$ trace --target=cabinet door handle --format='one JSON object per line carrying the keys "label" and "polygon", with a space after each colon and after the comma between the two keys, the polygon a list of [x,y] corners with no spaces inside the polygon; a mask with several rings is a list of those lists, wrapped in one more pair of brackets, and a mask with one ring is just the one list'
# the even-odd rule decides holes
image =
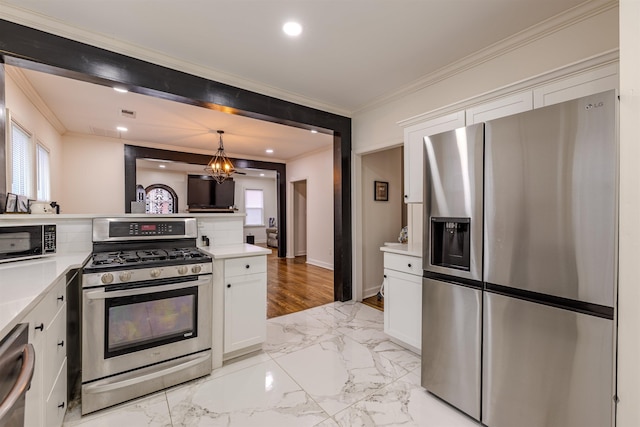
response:
{"label": "cabinet door handle", "polygon": [[63,347],[64,347],[64,340],[63,340],[57,344],[58,346]]}
{"label": "cabinet door handle", "polygon": [[383,275],[383,279],[384,277],[386,280],[387,276],[388,275]]}
{"label": "cabinet door handle", "polygon": [[42,322],[41,324],[35,327],[36,330],[42,331],[44,330],[44,326]]}
{"label": "cabinet door handle", "polygon": [[247,264],[245,267],[247,269],[251,268],[249,267],[251,266]]}
{"label": "cabinet door handle", "polygon": [[227,288],[230,288],[231,286],[231,284],[227,284]]}
{"label": "cabinet door handle", "polygon": [[412,266],[412,264],[409,263],[408,266],[410,269]]}
{"label": "cabinet door handle", "polygon": [[62,296],[57,297],[57,301],[58,300],[62,302],[64,301],[64,295],[60,295]]}
{"label": "cabinet door handle", "polygon": [[404,195],[404,198],[408,198],[408,195]]}
{"label": "cabinet door handle", "polygon": [[62,408],[61,409],[65,407],[65,402],[63,401],[62,403],[58,405],[58,408]]}

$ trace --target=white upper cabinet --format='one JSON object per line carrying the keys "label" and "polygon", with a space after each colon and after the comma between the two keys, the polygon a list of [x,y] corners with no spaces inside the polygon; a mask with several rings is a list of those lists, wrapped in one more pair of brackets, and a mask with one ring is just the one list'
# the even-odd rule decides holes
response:
{"label": "white upper cabinet", "polygon": [[424,137],[459,128],[465,126],[465,112],[461,111],[443,116],[404,128],[404,183],[405,189],[404,199],[405,203],[422,203],[423,199],[424,162],[423,153]]}
{"label": "white upper cabinet", "polygon": [[533,96],[534,108],[538,108],[551,105],[570,100],[618,88],[619,84],[618,63],[614,63],[599,68],[568,77],[563,78],[547,84],[542,85],[533,89]]}
{"label": "white upper cabinet", "polygon": [[470,125],[487,121],[527,111],[533,109],[533,99],[531,90],[525,91],[502,97],[492,101],[468,108],[466,111],[466,125]]}
{"label": "white upper cabinet", "polygon": [[[405,187],[404,202],[409,203],[423,203],[424,164],[423,151],[424,137],[470,125],[491,120],[574,99],[618,88],[619,84],[618,63],[614,62],[562,76],[550,73],[546,76],[539,76],[528,81],[518,83],[506,88],[458,103],[455,108],[461,111],[415,123],[418,116],[401,122],[401,126],[405,123],[414,123],[404,128],[404,183]],[[433,116],[433,112],[419,116]]]}

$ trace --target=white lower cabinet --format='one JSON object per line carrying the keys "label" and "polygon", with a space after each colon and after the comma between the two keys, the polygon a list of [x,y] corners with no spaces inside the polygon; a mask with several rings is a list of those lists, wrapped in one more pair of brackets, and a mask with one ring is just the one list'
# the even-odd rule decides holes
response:
{"label": "white lower cabinet", "polygon": [[257,349],[266,339],[267,276],[266,269],[266,255],[228,259],[224,261],[224,337],[223,350],[225,360]]}
{"label": "white lower cabinet", "polygon": [[421,274],[421,259],[417,257],[407,256],[389,253],[385,253],[384,286],[384,331],[395,342],[416,352],[420,353],[421,347],[422,287],[422,276],[416,272],[419,268]]}
{"label": "white lower cabinet", "polygon": [[65,358],[56,378],[46,402],[45,411],[45,427],[58,427],[62,425],[67,407],[67,369],[66,358]]}
{"label": "white lower cabinet", "polygon": [[[30,389],[26,394],[25,409],[25,427],[39,427],[44,426],[57,427],[61,426],[67,406],[67,397],[66,332],[66,286],[65,275],[58,282],[44,297],[20,322],[29,323],[29,341],[34,347],[36,355],[35,360],[35,368]],[[55,410],[51,409],[55,402]]]}

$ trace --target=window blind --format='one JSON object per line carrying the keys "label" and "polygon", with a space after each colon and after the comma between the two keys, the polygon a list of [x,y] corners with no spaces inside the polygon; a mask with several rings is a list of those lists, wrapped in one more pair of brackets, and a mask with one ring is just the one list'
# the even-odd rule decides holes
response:
{"label": "window blind", "polygon": [[36,148],[37,178],[37,199],[46,201],[50,200],[50,168],[49,151],[42,145],[38,143]]}
{"label": "window blind", "polygon": [[263,216],[264,205],[263,200],[263,190],[245,189],[245,209],[246,213],[245,224],[250,225],[260,226],[264,225]]}
{"label": "window blind", "polygon": [[32,187],[31,176],[32,166],[31,143],[31,135],[26,132],[19,126],[15,123],[11,124],[11,150],[12,162],[11,185],[11,193],[32,197]]}

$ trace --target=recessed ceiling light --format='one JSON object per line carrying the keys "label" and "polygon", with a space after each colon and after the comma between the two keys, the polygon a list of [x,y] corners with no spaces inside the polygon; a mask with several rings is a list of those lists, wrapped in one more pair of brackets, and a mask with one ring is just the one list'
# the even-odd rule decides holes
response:
{"label": "recessed ceiling light", "polygon": [[270,154],[274,152],[274,150],[272,149],[266,149],[266,153],[269,153]]}
{"label": "recessed ceiling light", "polygon": [[318,133],[318,131],[314,129],[310,131],[312,132],[310,133],[314,133],[314,134]]}
{"label": "recessed ceiling light", "polygon": [[113,89],[118,92],[121,93],[127,93],[128,91],[127,89],[120,87],[114,87]]}
{"label": "recessed ceiling light", "polygon": [[299,23],[291,21],[286,23],[283,26],[283,31],[288,35],[293,37],[298,36],[300,35],[302,31],[302,27]]}
{"label": "recessed ceiling light", "polygon": [[118,131],[125,132],[129,130],[127,128],[122,126],[118,126],[117,129]]}
{"label": "recessed ceiling light", "polygon": [[161,165],[160,163],[159,168],[166,168],[166,165],[162,164]]}

